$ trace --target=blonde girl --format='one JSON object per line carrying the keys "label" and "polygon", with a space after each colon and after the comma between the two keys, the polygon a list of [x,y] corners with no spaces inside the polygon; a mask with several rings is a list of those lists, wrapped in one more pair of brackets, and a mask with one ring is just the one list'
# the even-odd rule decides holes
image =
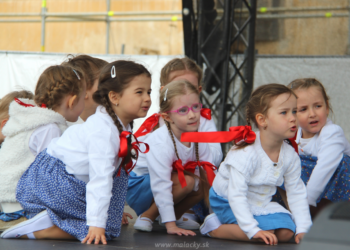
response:
{"label": "blonde girl", "polygon": [[16,197],[27,213],[29,220],[7,230],[0,236],[3,238],[60,239],[77,239],[84,243],[105,244],[114,237],[118,237],[120,233],[129,173],[132,168],[131,159],[136,157],[133,149],[137,150],[138,147],[131,143],[131,133],[133,120],[145,116],[151,104],[150,95],[151,77],[147,69],[143,66],[130,61],[115,61],[105,66],[101,72],[98,89],[93,95],[94,101],[100,105],[97,109],[95,114],[89,117],[85,123],[69,127],[61,137],[52,140],[47,149],[38,155],[33,163],[21,178],[18,184]]}

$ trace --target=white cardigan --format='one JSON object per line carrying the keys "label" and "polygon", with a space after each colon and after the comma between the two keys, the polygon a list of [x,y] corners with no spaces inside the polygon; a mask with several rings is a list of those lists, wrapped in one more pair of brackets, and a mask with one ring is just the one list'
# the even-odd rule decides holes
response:
{"label": "white cardigan", "polygon": [[[150,151],[146,154],[140,154],[136,165],[133,171],[137,176],[149,174],[150,175],[151,187],[155,202],[157,206],[163,223],[177,220],[175,217],[172,189],[171,173],[173,172],[172,165],[177,159],[172,139],[166,126],[163,126],[151,133],[144,142],[150,145]],[[185,164],[190,161],[196,161],[195,150],[194,143],[188,148],[179,141],[174,136],[178,154],[183,164]],[[198,146],[200,161],[205,161],[212,162],[212,154],[208,143],[199,143]]]}
{"label": "white cardigan", "polygon": [[233,146],[220,166],[218,173],[213,183],[213,190],[220,196],[227,199],[241,229],[251,238],[259,231],[258,222],[254,219],[253,215],[257,216],[278,213],[291,213],[276,202],[271,202],[272,197],[276,192],[276,187],[281,185],[284,181],[288,199],[288,203],[296,224],[296,234],[307,232],[312,224],[307,199],[306,188],[300,177],[301,173],[300,160],[293,147],[284,142],[281,147],[278,163],[272,162],[263,149],[260,142],[260,133],[257,131],[257,137],[254,143],[242,149],[235,150]]}
{"label": "white cardigan", "polygon": [[[40,150],[41,144],[37,139],[33,139],[32,134],[38,129],[39,131],[43,127],[54,128],[58,126],[62,133],[67,127],[66,120],[62,115],[50,109],[38,107],[33,100],[24,99],[20,99],[22,102],[36,106],[34,107],[24,107],[14,101],[10,104],[9,111],[10,118],[4,127],[2,131],[6,137],[2,145],[0,152],[0,203],[16,203],[16,197],[15,193],[17,184],[20,178],[25,171],[35,159],[35,154],[31,151],[30,146],[31,144],[33,150]],[[5,212],[15,212],[13,211],[7,211],[4,209]],[[30,139],[32,139],[32,143],[30,144]],[[56,124],[51,126],[50,124]],[[52,134],[57,134],[56,132]]]}
{"label": "white cardigan", "polygon": [[[299,155],[314,156],[318,158],[317,163],[311,175],[307,185],[308,201],[310,205],[315,206],[317,200],[323,191],[339,165],[342,159],[344,154],[350,156],[350,145],[345,136],[341,127],[335,124],[328,118],[326,125],[322,128],[320,132],[314,135],[304,148],[298,147]],[[296,143],[299,145],[302,134],[301,128],[299,128],[297,134]]]}

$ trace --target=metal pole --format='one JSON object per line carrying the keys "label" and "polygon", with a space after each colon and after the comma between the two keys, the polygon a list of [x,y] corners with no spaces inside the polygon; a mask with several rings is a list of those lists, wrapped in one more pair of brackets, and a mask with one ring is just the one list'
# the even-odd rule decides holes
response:
{"label": "metal pole", "polygon": [[203,29],[204,25],[202,20],[203,18],[203,5],[202,1],[204,1],[205,0],[200,0],[198,1],[197,12],[198,27],[197,42],[197,63],[202,69],[203,65],[202,52]]}
{"label": "metal pole", "polygon": [[46,12],[46,0],[42,0],[42,4],[41,17],[41,25],[42,23],[41,32],[41,52],[44,52],[45,50],[45,26],[46,16],[45,18]]}
{"label": "metal pole", "polygon": [[113,16],[113,12],[110,12],[110,0],[107,0],[107,12],[108,14],[106,18],[106,54],[109,54],[109,45],[110,29],[110,17],[109,17],[111,13]]}
{"label": "metal pole", "polygon": [[348,41],[347,50],[347,54],[350,55],[350,0],[348,0],[349,7],[349,11],[348,24]]}

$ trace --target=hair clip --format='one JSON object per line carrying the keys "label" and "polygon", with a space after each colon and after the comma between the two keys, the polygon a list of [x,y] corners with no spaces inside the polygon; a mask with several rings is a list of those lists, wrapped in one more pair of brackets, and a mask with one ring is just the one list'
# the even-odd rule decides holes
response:
{"label": "hair clip", "polygon": [[79,81],[80,80],[81,80],[79,75],[74,68],[73,70],[76,75]]}
{"label": "hair clip", "polygon": [[167,95],[168,89],[166,89],[164,97],[164,101],[168,100],[167,99]]}
{"label": "hair clip", "polygon": [[116,76],[115,66],[113,65],[111,69],[111,77],[113,78],[117,77]]}
{"label": "hair clip", "polygon": [[294,83],[294,81],[291,85],[290,89],[293,89]]}

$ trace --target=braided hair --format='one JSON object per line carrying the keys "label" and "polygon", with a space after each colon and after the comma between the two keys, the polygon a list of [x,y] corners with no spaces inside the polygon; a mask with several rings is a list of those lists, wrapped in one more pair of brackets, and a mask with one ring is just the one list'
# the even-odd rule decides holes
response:
{"label": "braided hair", "polygon": [[[130,61],[120,60],[108,64],[103,67],[100,74],[99,83],[97,91],[93,95],[93,100],[104,107],[109,115],[112,119],[120,134],[123,132],[123,127],[119,120],[117,115],[114,111],[111,105],[112,105],[109,99],[108,94],[112,91],[116,93],[122,94],[124,90],[128,87],[131,80],[135,77],[143,74],[147,76],[147,77],[151,77],[151,75],[147,69],[143,65]],[[127,139],[128,145],[128,149],[127,156],[123,159],[122,166],[125,170],[125,165],[131,161],[132,159],[136,159],[136,155],[132,153],[131,140],[131,135]],[[111,74],[111,70],[114,65],[116,77],[112,78]],[[130,123],[131,128],[133,128],[133,122]]]}

